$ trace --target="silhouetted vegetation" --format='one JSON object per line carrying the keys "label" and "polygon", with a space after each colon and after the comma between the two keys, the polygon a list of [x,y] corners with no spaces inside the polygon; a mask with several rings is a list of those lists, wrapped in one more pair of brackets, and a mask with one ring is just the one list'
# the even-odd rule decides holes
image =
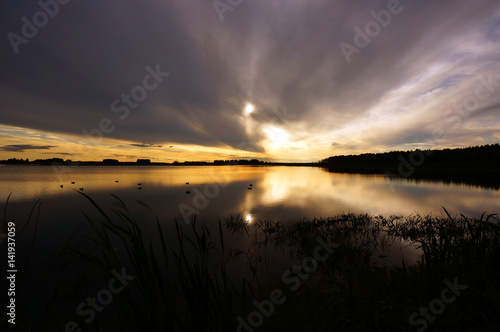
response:
{"label": "silhouetted vegetation", "polygon": [[215,165],[264,165],[268,163],[269,162],[260,161],[256,159],[246,160],[241,159],[239,160],[214,160],[213,163]]}
{"label": "silhouetted vegetation", "polygon": [[331,157],[321,160],[321,164],[330,167],[353,167],[358,168],[362,167],[371,168],[379,167],[384,168],[393,169],[401,163],[407,162],[411,164],[415,167],[430,168],[447,168],[500,169],[500,145],[498,144],[453,149],[433,150],[397,151],[382,153],[369,153],[358,155],[344,155]]}
{"label": "silhouetted vegetation", "polygon": [[31,163],[31,164],[42,165],[52,165],[57,163],[61,164],[65,162],[62,158],[51,158],[49,159],[37,159],[32,162]]}
{"label": "silhouetted vegetation", "polygon": [[0,163],[5,164],[28,164],[30,163],[29,159],[24,160],[22,159],[13,158],[6,160],[2,160]]}
{"label": "silhouetted vegetation", "polygon": [[102,163],[105,164],[111,165],[115,165],[119,163],[120,162],[116,159],[104,159]]}
{"label": "silhouetted vegetation", "polygon": [[475,185],[487,188],[500,189],[500,144],[493,144],[474,147],[438,150],[397,151],[385,153],[335,156],[321,160],[320,164],[328,171],[333,172],[371,174],[383,174],[392,179],[412,178],[418,180],[429,180],[442,182]]}
{"label": "silhouetted vegetation", "polygon": [[[430,215],[393,216],[389,217],[347,214],[326,218],[283,221],[258,220],[250,225],[239,216],[231,217],[212,225],[193,222],[188,226],[175,224],[175,242],[168,242],[166,230],[155,216],[149,221],[134,217],[127,206],[118,198],[110,213],[82,193],[99,213],[98,218],[86,217],[93,231],[86,242],[75,243],[70,237],[65,247],[50,260],[54,263],[44,274],[59,283],[45,303],[34,302],[29,306],[19,308],[18,325],[30,331],[61,330],[68,320],[75,320],[87,331],[235,331],[238,325],[237,316],[247,320],[249,313],[257,310],[254,303],[269,299],[270,290],[277,289],[284,291],[286,302],[273,308],[273,313],[264,319],[258,331],[413,331],[408,318],[421,307],[428,307],[430,302],[441,297],[445,280],[468,286],[439,315],[433,314],[428,326],[437,330],[498,331],[500,306],[500,226],[495,215],[472,218],[464,216],[457,217]],[[135,277],[91,323],[85,323],[75,312],[76,305],[100,288],[92,288],[92,280],[103,280],[100,285],[113,278],[111,271],[124,268]],[[400,264],[386,264],[383,260],[391,247],[410,245],[421,251],[417,264],[411,264],[403,254]],[[306,273],[298,267],[308,257],[314,257],[319,238],[339,245]],[[248,274],[240,280],[230,275],[231,265],[239,270],[248,269]],[[285,284],[281,275],[288,270],[290,278],[298,280],[299,287],[291,289],[291,282]],[[289,257],[285,267],[277,267],[277,257]],[[227,241],[233,235],[238,241]],[[152,233],[145,230],[149,227],[155,229]],[[138,202],[150,211],[146,204]]]}
{"label": "silhouetted vegetation", "polygon": [[175,161],[171,163],[161,162],[153,162],[149,159],[139,159],[135,162],[121,162],[115,159],[105,159],[102,161],[80,161],[64,160],[60,158],[38,159],[32,162],[27,159],[25,160],[12,158],[14,159],[0,160],[0,164],[9,164],[13,165],[28,164],[51,166],[61,167],[68,166],[151,166],[213,166],[236,165],[272,166],[318,166],[318,163],[293,163],[271,162],[254,159],[248,160],[244,159],[234,160],[214,160],[213,162],[203,161],[185,161],[183,162]]}

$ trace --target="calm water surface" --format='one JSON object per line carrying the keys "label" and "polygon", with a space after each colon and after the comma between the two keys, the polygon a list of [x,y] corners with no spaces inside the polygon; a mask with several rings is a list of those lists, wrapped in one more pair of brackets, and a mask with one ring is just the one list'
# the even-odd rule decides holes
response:
{"label": "calm water surface", "polygon": [[[443,213],[442,205],[453,215],[461,213],[470,216],[478,216],[485,211],[491,213],[499,211],[500,194],[498,190],[485,189],[478,187],[431,182],[395,181],[380,175],[365,175],[330,173],[320,168],[308,167],[207,166],[149,167],[74,167],[57,174],[51,166],[0,166],[0,200],[5,201],[12,192],[7,211],[7,220],[15,220],[17,233],[23,228],[36,201],[41,199],[40,214],[37,225],[32,220],[23,234],[16,239],[16,255],[26,272],[23,288],[29,289],[39,284],[39,277],[53,253],[61,249],[73,233],[83,238],[92,233],[83,213],[95,220],[102,219],[89,201],[78,193],[80,187],[108,212],[116,200],[110,194],[115,194],[123,200],[136,216],[143,220],[153,236],[157,237],[153,214],[135,201],[140,200],[150,205],[164,227],[167,245],[170,249],[176,246],[174,223],[176,219],[181,225],[196,212],[198,218],[213,226],[218,219],[240,214],[250,223],[260,219],[278,219],[282,220],[331,216],[346,212],[367,213],[374,215],[409,215],[413,213]],[[418,259],[419,251],[414,247],[401,243],[391,247],[390,252],[380,261],[385,264],[399,264],[403,257],[410,265]],[[248,238],[228,236],[225,241],[230,249],[248,245]],[[279,275],[290,267],[290,259],[275,259],[271,268]],[[246,276],[247,271],[235,265],[230,272],[235,278]],[[48,291],[39,295],[41,300],[50,296]],[[29,262],[24,261],[24,257],[30,257]],[[118,253],[124,253],[123,249],[118,248]],[[33,251],[28,255],[30,246]]]}
{"label": "calm water surface", "polygon": [[[435,213],[443,214],[442,205],[453,215],[480,216],[482,212],[495,213],[499,211],[500,191],[477,187],[436,182],[394,181],[381,175],[369,175],[330,173],[321,168],[307,167],[209,166],[133,167],[67,167],[60,172],[49,166],[0,166],[0,198],[3,202],[12,193],[7,210],[7,218],[16,220],[18,231],[25,224],[36,201],[40,198],[41,204],[38,227],[31,221],[20,240],[20,255],[29,246],[31,235],[36,233],[36,254],[47,253],[58,250],[77,229],[79,235],[91,234],[89,224],[83,213],[95,220],[101,218],[96,210],[88,200],[77,192],[81,189],[109,212],[116,200],[111,194],[120,197],[136,217],[142,218],[147,226],[155,232],[154,216],[136,201],[140,200],[150,205],[174,242],[174,220],[184,225],[196,215],[197,219],[213,225],[220,219],[239,214],[250,223],[260,219],[282,220],[334,216],[343,212],[364,213],[386,216]],[[233,238],[235,247],[242,244]]]}
{"label": "calm water surface", "polygon": [[[135,201],[141,200],[151,206],[168,233],[173,236],[175,219],[184,225],[196,215],[197,219],[212,224],[223,218],[239,214],[250,223],[260,219],[283,220],[331,216],[349,212],[388,216],[432,213],[444,214],[442,205],[453,215],[463,214],[472,217],[479,216],[484,212],[499,213],[500,191],[472,186],[409,180],[392,180],[381,175],[368,175],[337,173],[330,173],[321,168],[309,167],[207,166],[133,167],[113,166],[67,167],[60,172],[49,166],[0,166],[0,199],[4,201],[12,193],[7,212],[8,219],[15,219],[19,230],[28,219],[32,207],[39,198],[42,202],[36,237],[36,246],[48,252],[59,249],[66,239],[81,225],[80,234],[90,234],[88,222],[84,217],[83,212],[97,220],[100,216],[90,202],[77,192],[81,189],[109,212],[116,200],[111,194],[120,197],[136,216],[140,217],[155,231],[154,216]],[[29,234],[36,230],[32,221],[21,241],[31,241]]]}
{"label": "calm water surface", "polygon": [[0,170],[0,199],[4,201],[11,192],[11,211],[25,211],[41,198],[44,212],[54,208],[60,217],[89,208],[89,203],[74,191],[84,187],[84,192],[104,205],[114,200],[109,194],[115,194],[131,205],[136,199],[148,203],[163,220],[184,220],[185,216],[196,213],[199,219],[223,218],[233,214],[242,214],[250,221],[257,219],[284,219],[335,215],[344,212],[379,214],[383,215],[421,213],[441,213],[443,205],[453,214],[461,213],[475,217],[484,212],[498,212],[500,201],[500,191],[477,187],[436,182],[394,181],[386,178],[382,175],[363,175],[325,172],[322,168],[304,167],[207,166],[137,167],[74,167],[58,173],[52,167],[40,166],[2,166]]}

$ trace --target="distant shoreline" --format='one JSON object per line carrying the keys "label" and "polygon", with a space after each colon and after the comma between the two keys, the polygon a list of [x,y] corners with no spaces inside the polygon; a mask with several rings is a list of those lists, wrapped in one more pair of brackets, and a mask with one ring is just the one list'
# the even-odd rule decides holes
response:
{"label": "distant shoreline", "polygon": [[256,164],[250,163],[233,163],[221,164],[198,162],[161,163],[156,163],[152,162],[150,163],[124,162],[114,163],[92,162],[83,162],[61,163],[38,163],[34,162],[24,163],[16,163],[0,161],[0,166],[48,166],[65,167],[96,166],[102,166],[106,167],[113,166],[117,167],[128,166],[141,167],[164,166],[298,166],[321,167],[325,166],[317,162],[315,163],[285,163],[265,162]]}
{"label": "distant shoreline", "polygon": [[[167,166],[165,167],[190,166],[278,166],[301,167],[314,167],[323,168],[334,173],[372,174],[384,174],[387,172],[394,172],[397,176],[398,172],[398,165],[390,165],[378,166],[372,165],[364,166],[356,165],[348,166],[344,165],[340,166],[336,166],[318,163],[277,163],[247,164],[223,164],[203,163],[191,162],[172,164],[174,163],[156,163],[142,164],[134,162],[122,162],[115,164],[111,164],[99,162],[85,162],[66,164],[22,163],[8,163],[0,161],[0,166],[39,166],[78,167],[82,166],[105,167],[121,167],[125,166],[144,167]],[[415,168],[415,174],[424,173],[444,172],[463,173],[478,173],[483,172],[500,174],[500,169],[495,165],[485,165],[482,167],[473,166],[469,167],[445,165],[439,166],[421,166]]]}
{"label": "distant shoreline", "polygon": [[422,176],[444,176],[482,173],[495,174],[500,174],[500,144],[494,144],[463,148],[435,150],[396,151],[380,153],[368,153],[357,155],[348,155],[334,156],[315,162],[271,162],[254,159],[242,159],[205,161],[161,162],[153,162],[149,159],[139,159],[135,162],[121,162],[116,159],[104,159],[100,161],[73,161],[69,159],[65,160],[59,158],[39,159],[32,161],[14,158],[6,160],[0,160],[0,164],[7,165],[41,165],[57,167],[88,166],[227,166],[235,165],[248,166],[290,166],[321,167],[331,172],[369,174],[382,174],[391,178],[412,178]]}

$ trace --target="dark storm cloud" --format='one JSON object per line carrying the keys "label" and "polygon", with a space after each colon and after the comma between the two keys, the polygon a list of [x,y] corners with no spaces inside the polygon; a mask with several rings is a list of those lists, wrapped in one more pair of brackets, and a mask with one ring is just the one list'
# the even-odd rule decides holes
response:
{"label": "dark storm cloud", "polygon": [[[474,30],[482,31],[484,37],[493,42],[498,40],[499,20],[492,15],[500,8],[495,1],[402,1],[403,11],[392,17],[391,23],[348,63],[338,45],[342,42],[353,44],[355,26],[363,28],[372,18],[369,11],[386,9],[389,1],[275,0],[245,0],[231,12],[226,12],[221,23],[211,1],[152,1],[111,0],[71,2],[59,8],[59,12],[26,44],[19,45],[19,53],[15,54],[7,38],[3,38],[0,56],[3,64],[0,80],[0,123],[10,125],[69,134],[82,134],[82,130],[99,130],[102,118],[109,118],[114,128],[103,136],[135,142],[134,146],[148,146],[142,142],[191,144],[240,147],[259,133],[247,133],[240,117],[246,102],[254,103],[257,111],[251,116],[260,123],[282,123],[273,110],[285,107],[292,116],[283,123],[291,128],[300,125],[316,133],[339,129],[359,118],[391,92],[428,69],[429,64],[446,61],[462,62],[467,52],[450,52],[462,36]],[[148,68],[158,66],[170,75],[159,84],[122,120],[111,108],[112,103],[142,84]],[[10,32],[21,34],[22,16],[30,17],[41,8],[37,4],[7,0],[0,4],[0,29],[5,37]],[[419,92],[426,93],[455,86],[463,78],[458,72],[438,78],[437,84]],[[417,127],[412,135],[397,136],[394,145],[419,135]],[[251,142],[244,147],[261,151],[260,147]]]}
{"label": "dark storm cloud", "polygon": [[145,147],[149,148],[154,147],[160,148],[163,146],[159,145],[156,145],[149,142],[145,142],[142,144],[136,144],[134,143],[129,145],[139,147]]}
{"label": "dark storm cloud", "polygon": [[54,146],[43,146],[31,145],[28,144],[24,145],[7,145],[0,147],[0,151],[19,152],[23,152],[26,150],[46,150],[56,147]]}

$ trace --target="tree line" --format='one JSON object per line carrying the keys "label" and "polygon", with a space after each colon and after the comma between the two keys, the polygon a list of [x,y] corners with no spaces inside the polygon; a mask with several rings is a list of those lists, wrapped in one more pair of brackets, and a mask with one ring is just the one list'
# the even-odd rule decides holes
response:
{"label": "tree line", "polygon": [[436,168],[443,167],[452,167],[495,168],[500,167],[500,146],[497,142],[496,144],[476,146],[472,147],[450,149],[448,148],[440,150],[428,150],[396,151],[381,153],[368,153],[357,155],[346,155],[334,156],[321,160],[321,164],[330,167],[377,167],[398,165],[403,157],[406,161],[413,155],[419,155],[422,160],[422,167]]}

